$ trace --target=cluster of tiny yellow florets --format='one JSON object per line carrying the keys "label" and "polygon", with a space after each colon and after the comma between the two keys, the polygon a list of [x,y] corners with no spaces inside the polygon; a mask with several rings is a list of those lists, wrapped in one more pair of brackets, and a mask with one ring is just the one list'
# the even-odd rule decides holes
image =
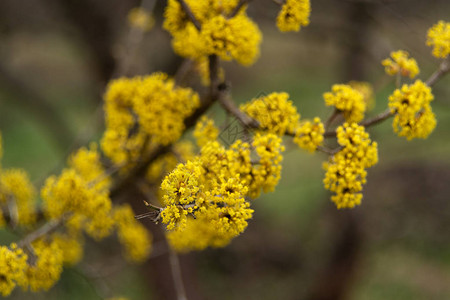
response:
{"label": "cluster of tiny yellow florets", "polygon": [[215,126],[214,121],[206,116],[202,116],[202,117],[197,123],[193,134],[196,139],[197,145],[200,147],[205,146],[208,142],[216,140],[219,134],[219,129]]}
{"label": "cluster of tiny yellow florets", "polygon": [[309,19],[311,11],[310,2],[309,0],[286,0],[282,6],[281,10],[278,15],[277,20],[277,26],[281,32],[293,31],[299,31],[301,26],[305,26],[309,25]]}
{"label": "cluster of tiny yellow florets", "polygon": [[428,30],[427,39],[426,45],[433,46],[432,54],[438,58],[445,58],[449,56],[450,52],[450,23],[448,22],[440,21]]}
{"label": "cluster of tiny yellow florets", "polygon": [[245,200],[246,196],[257,198],[262,189],[266,192],[273,190],[280,178],[282,157],[281,153],[284,149],[281,143],[281,138],[274,134],[264,134],[258,133],[254,138],[252,145],[259,160],[252,165],[250,144],[238,140],[227,149],[222,146],[216,141],[211,141],[202,147],[200,155],[184,164],[179,164],[163,181],[161,187],[164,193],[163,199],[165,207],[161,213],[162,222],[166,224],[169,231],[168,238],[172,246],[179,251],[200,250],[209,246],[214,247],[220,247],[228,244],[230,240],[244,231],[253,211],[250,207],[250,203]]}
{"label": "cluster of tiny yellow florets", "polygon": [[115,163],[119,165],[135,161],[149,146],[157,144],[166,145],[179,139],[185,127],[184,119],[191,114],[199,104],[199,96],[192,89],[176,87],[172,79],[168,79],[166,74],[156,73],[145,77],[123,78],[110,82],[105,97],[106,130],[101,143],[103,152]]}
{"label": "cluster of tiny yellow florets", "polygon": [[325,188],[335,193],[331,198],[338,208],[352,208],[361,203],[362,195],[362,185],[366,183],[366,179],[367,173],[365,169],[370,167],[378,162],[378,158],[377,143],[371,141],[367,132],[366,133],[363,126],[359,126],[355,123],[350,124],[345,123],[337,128],[337,137],[339,145],[343,147],[338,153],[332,156],[328,162],[324,163],[324,168],[326,171],[324,182]]}
{"label": "cluster of tiny yellow florets", "polygon": [[182,56],[194,59],[214,54],[225,60],[229,60],[233,59],[244,65],[250,65],[259,57],[259,45],[262,38],[258,26],[245,14],[246,6],[243,6],[239,12],[234,16],[230,18],[228,17],[239,2],[235,0],[227,1],[214,0],[210,1],[203,1],[187,0],[186,2],[196,19],[200,24],[201,28],[199,31],[190,20],[177,0],[169,0],[168,5],[165,11],[165,19],[163,27],[171,33],[173,38],[172,44],[175,52]]}
{"label": "cluster of tiny yellow florets", "polygon": [[258,163],[252,168],[251,173],[252,179],[249,185],[250,190],[249,195],[252,198],[256,198],[259,196],[261,189],[265,192],[273,191],[281,177],[281,171],[282,167],[281,164],[283,157],[281,154],[285,149],[282,143],[282,139],[278,136],[274,134],[258,134],[254,138],[253,146],[255,149],[259,157]]}
{"label": "cluster of tiny yellow florets", "polygon": [[409,58],[409,53],[403,50],[399,50],[390,53],[392,59],[388,58],[383,60],[382,64],[385,68],[385,72],[389,75],[393,75],[400,74],[401,76],[413,78],[416,77],[419,72],[419,69],[416,60],[413,58]]}
{"label": "cluster of tiny yellow florets", "polygon": [[266,96],[254,99],[251,102],[241,105],[241,109],[260,123],[260,128],[279,135],[284,135],[286,132],[293,133],[296,126],[297,126],[300,116],[297,111],[297,109],[289,98],[289,94],[283,92],[281,93],[272,93]]}
{"label": "cluster of tiny yellow florets", "polygon": [[133,28],[136,28],[145,32],[151,30],[154,25],[155,21],[153,17],[148,11],[141,7],[135,7],[128,12],[128,17],[127,15],[129,26]]}
{"label": "cluster of tiny yellow florets", "polygon": [[27,267],[26,271],[27,283],[31,291],[47,290],[55,284],[59,279],[63,269],[64,256],[62,251],[55,242],[47,242],[42,240],[38,240],[31,245],[35,256],[35,262]]}
{"label": "cluster of tiny yellow florets", "polygon": [[393,123],[394,131],[400,136],[404,136],[409,140],[416,138],[426,138],[432,132],[436,125],[436,121],[434,113],[432,111],[430,103],[434,98],[433,94],[431,92],[431,88],[418,79],[413,85],[403,85],[401,89],[396,89],[393,94],[389,97],[389,106],[395,115]]}
{"label": "cluster of tiny yellow florets", "polygon": [[84,228],[86,232],[95,238],[102,238],[110,234],[113,225],[110,215],[112,205],[109,195],[109,180],[106,176],[100,161],[100,156],[95,146],[89,150],[83,147],[69,158],[69,164],[70,168],[63,170],[60,176],[50,176],[46,181],[44,186],[41,191],[41,195],[45,208],[45,213],[49,219],[56,219],[64,217],[72,218],[73,222],[68,223],[74,226]]}
{"label": "cluster of tiny yellow florets", "polygon": [[326,106],[334,106],[338,111],[343,112],[346,121],[350,123],[355,122],[361,121],[364,117],[364,113],[366,110],[366,103],[362,93],[348,85],[342,84],[336,84],[332,86],[332,92],[328,92],[323,95],[325,102]]}
{"label": "cluster of tiny yellow florets", "polygon": [[142,224],[135,220],[134,215],[135,215],[132,209],[129,205],[125,204],[115,208],[113,213],[113,217],[117,231],[118,237],[125,250],[125,257],[132,262],[141,262],[149,256],[151,249],[151,236]]}
{"label": "cluster of tiny yellow florets", "polygon": [[295,136],[293,140],[300,147],[310,152],[313,152],[323,143],[325,130],[323,124],[320,119],[321,118],[316,117],[313,121],[305,121],[301,122],[295,132]]}
{"label": "cluster of tiny yellow florets", "polygon": [[0,204],[9,207],[11,222],[20,225],[31,225],[36,221],[36,217],[35,206],[36,206],[35,197],[36,192],[34,187],[31,183],[26,172],[20,169],[9,169],[0,171]]}
{"label": "cluster of tiny yellow florets", "polygon": [[13,243],[10,248],[4,246],[0,246],[0,292],[4,298],[5,297],[8,296],[17,285],[25,287],[27,284],[27,280],[25,271],[27,267],[27,255],[19,248]]}

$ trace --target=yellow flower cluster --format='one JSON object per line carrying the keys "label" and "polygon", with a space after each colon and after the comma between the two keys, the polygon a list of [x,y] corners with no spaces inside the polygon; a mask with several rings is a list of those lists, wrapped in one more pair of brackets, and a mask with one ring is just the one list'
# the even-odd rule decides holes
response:
{"label": "yellow flower cluster", "polygon": [[365,169],[370,167],[378,162],[378,156],[377,143],[371,141],[369,135],[365,130],[363,126],[359,126],[355,123],[345,123],[337,128],[337,137],[339,145],[344,148],[333,156],[323,165],[326,172],[324,180],[324,184],[325,188],[335,193],[331,198],[338,208],[352,208],[361,203],[362,195],[362,185],[366,183],[366,179],[367,173]]}
{"label": "yellow flower cluster", "polygon": [[185,0],[193,14],[200,24],[201,30],[199,31],[189,19],[179,3],[175,0],[169,0],[164,15],[165,19],[163,26],[166,30],[170,32],[173,38],[172,44],[175,52],[182,56],[194,59],[214,54],[225,60],[229,60],[233,59],[244,65],[250,65],[259,57],[259,45],[262,39],[258,26],[245,14],[246,6],[244,6],[235,17],[228,18],[229,15],[237,5],[238,0],[225,1],[217,0],[207,1]]}
{"label": "yellow flower cluster", "polygon": [[129,261],[136,262],[142,262],[149,256],[151,249],[151,244],[152,238],[149,231],[140,223],[134,219],[134,214],[135,215],[132,209],[127,203],[114,209],[113,218],[117,229],[118,237],[125,250],[125,256]]}
{"label": "yellow flower cluster", "polygon": [[1,170],[0,175],[0,204],[5,204],[11,207],[10,211],[12,211],[11,218],[20,225],[31,225],[36,221],[36,217],[35,206],[36,206],[35,197],[36,192],[34,187],[31,183],[26,172],[20,169],[9,169],[7,170]]}
{"label": "yellow flower cluster", "polygon": [[64,254],[55,242],[47,242],[42,240],[38,240],[32,244],[35,260],[34,264],[30,264],[26,269],[27,285],[32,291],[36,291],[47,290],[52,287],[55,283],[59,279],[63,269]]}
{"label": "yellow flower cluster", "polygon": [[283,135],[287,132],[292,134],[298,123],[300,116],[297,111],[297,109],[289,98],[289,94],[283,92],[281,93],[272,93],[266,96],[263,96],[259,98],[253,99],[248,103],[243,104],[240,108],[250,116],[258,121],[259,121],[261,128],[275,134]]}
{"label": "yellow flower cluster", "polygon": [[336,84],[332,86],[332,92],[328,92],[323,95],[325,102],[326,106],[333,106],[339,111],[343,112],[346,121],[350,123],[355,122],[361,121],[364,117],[364,113],[366,110],[366,102],[364,101],[364,97],[362,93],[348,85],[342,84]]}
{"label": "yellow flower cluster", "polygon": [[310,0],[286,0],[282,7],[282,8],[278,15],[277,20],[277,26],[281,32],[294,31],[299,31],[301,26],[305,26],[309,25],[309,19],[311,11]]}
{"label": "yellow flower cluster", "polygon": [[173,80],[163,73],[155,73],[146,77],[124,78],[111,81],[108,86],[105,97],[106,130],[101,142],[102,149],[106,156],[119,165],[129,162],[133,162],[152,145],[160,144],[166,145],[179,139],[185,127],[184,120],[198,107],[200,103],[198,94],[191,89],[176,87]]}
{"label": "yellow flower cluster", "polygon": [[164,180],[161,186],[164,193],[163,199],[165,207],[161,214],[162,222],[166,224],[169,231],[168,238],[172,246],[178,251],[200,250],[209,246],[220,247],[228,244],[230,240],[244,231],[247,226],[247,220],[252,217],[253,210],[249,208],[251,204],[245,200],[245,196],[257,197],[262,189],[266,192],[273,190],[280,178],[282,157],[280,152],[285,149],[281,144],[281,138],[274,134],[256,134],[252,145],[260,160],[253,166],[251,162],[251,149],[249,144],[238,140],[227,150],[216,141],[209,142],[201,148],[201,152],[198,157],[184,164],[180,164]]}
{"label": "yellow flower cluster", "polygon": [[319,146],[323,143],[325,131],[324,126],[319,117],[315,117],[313,121],[305,121],[301,122],[297,129],[296,128],[295,136],[293,140],[298,146],[310,152],[314,152],[317,148]]}
{"label": "yellow flower cluster", "polygon": [[200,119],[197,123],[193,134],[196,140],[198,146],[201,147],[205,146],[208,142],[216,140],[219,134],[219,130],[215,125],[213,120],[204,115]]}
{"label": "yellow flower cluster", "polygon": [[388,58],[383,60],[382,64],[385,68],[385,72],[389,75],[393,75],[400,74],[401,76],[413,78],[416,77],[419,72],[419,69],[416,60],[413,58],[409,58],[409,52],[402,50],[391,52],[390,56],[392,59]]}
{"label": "yellow flower cluster", "polygon": [[82,259],[83,255],[83,245],[84,243],[82,235],[77,232],[68,233],[64,234],[59,232],[56,232],[51,235],[52,240],[62,252],[63,258],[63,263],[67,265],[74,265],[78,263]]}
{"label": "yellow flower cluster", "polygon": [[4,297],[8,296],[16,286],[16,285],[25,286],[27,282],[25,271],[27,266],[27,256],[21,248],[17,248],[16,244],[12,244],[10,248],[4,246],[0,246],[0,293]]}
{"label": "yellow flower cluster", "polygon": [[448,22],[440,21],[428,30],[427,39],[426,45],[433,46],[432,55],[438,58],[445,58],[449,56],[450,52],[450,23]]}
{"label": "yellow flower cluster", "polygon": [[49,219],[57,219],[69,214],[71,219],[67,224],[74,230],[82,228],[91,236],[98,239],[102,238],[110,234],[113,223],[110,217],[111,208],[112,206],[108,189],[110,179],[106,176],[100,161],[100,156],[95,146],[89,150],[82,148],[69,158],[69,164],[71,168],[63,170],[60,176],[51,176],[47,179],[41,192],[46,214]]}
{"label": "yellow flower cluster", "polygon": [[282,143],[282,139],[276,135],[270,134],[263,135],[258,133],[254,138],[253,146],[255,149],[259,157],[259,163],[251,170],[252,180],[249,185],[250,190],[249,195],[252,198],[258,198],[261,189],[266,193],[274,190],[281,176],[281,170],[282,168],[281,164],[283,157],[281,154],[285,149]]}
{"label": "yellow flower cluster", "polygon": [[394,114],[396,112],[393,123],[393,129],[399,136],[403,136],[410,140],[414,138],[426,138],[432,132],[436,125],[436,119],[434,114],[432,111],[430,103],[434,98],[433,94],[431,92],[431,88],[418,79],[413,85],[403,85],[401,89],[396,89],[393,94],[389,97],[389,106]]}
{"label": "yellow flower cluster", "polygon": [[139,29],[140,30],[145,31],[143,32],[149,31],[153,28],[155,21],[153,17],[148,11],[141,7],[135,7],[129,11],[127,18],[128,18],[128,22],[130,27]]}

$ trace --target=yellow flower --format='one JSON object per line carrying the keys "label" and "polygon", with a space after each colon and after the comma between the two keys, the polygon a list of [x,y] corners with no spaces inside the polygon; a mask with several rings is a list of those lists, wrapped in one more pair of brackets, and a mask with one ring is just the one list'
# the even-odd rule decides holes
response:
{"label": "yellow flower", "polygon": [[155,21],[153,17],[148,11],[143,8],[139,7],[134,7],[136,8],[131,9],[128,14],[128,22],[130,27],[136,28],[141,30],[145,32],[145,31],[149,31],[153,28]]}
{"label": "yellow flower", "polygon": [[346,121],[350,123],[353,122],[357,122],[361,121],[364,117],[364,113],[366,109],[366,103],[362,94],[358,90],[354,89],[348,85],[342,84],[336,84],[332,86],[332,92],[328,92],[323,95],[325,102],[326,106],[333,106],[339,111],[343,112]]}
{"label": "yellow flower", "polygon": [[382,64],[385,68],[385,72],[389,75],[395,75],[399,73],[400,75],[405,77],[408,76],[412,78],[416,77],[419,72],[419,69],[416,60],[413,58],[409,58],[409,53],[403,50],[399,50],[394,52],[391,52],[391,56],[392,60],[388,58],[382,61]]}
{"label": "yellow flower", "polygon": [[250,65],[259,57],[259,46],[262,38],[258,26],[245,15],[246,5],[241,9],[237,15],[232,18],[227,18],[237,4],[238,0],[226,1],[217,0],[209,1],[197,1],[187,0],[186,2],[196,19],[200,24],[201,28],[200,32],[189,19],[177,1],[173,0],[169,0],[164,15],[165,19],[163,25],[164,28],[170,32],[173,38],[172,43],[175,52],[179,55],[193,59],[198,59],[210,55],[215,54],[226,60],[234,59],[244,65]]}
{"label": "yellow flower", "polygon": [[135,220],[134,215],[135,215],[132,209],[127,203],[118,207],[114,208],[113,217],[118,234],[118,237],[120,242],[124,248],[125,252],[125,257],[132,262],[143,262],[150,254],[152,237],[150,233],[142,224]]}
{"label": "yellow flower", "polygon": [[31,290],[35,292],[44,290],[45,291],[51,288],[59,279],[63,269],[63,264],[64,256],[62,251],[56,242],[52,242],[48,243],[42,240],[33,242],[32,247],[36,260],[34,264],[28,266],[26,270],[27,285]]}
{"label": "yellow flower", "polygon": [[230,19],[228,19],[221,15],[219,15],[209,20],[202,25],[201,35],[204,40],[206,55],[215,54],[225,60],[229,60],[234,59],[241,64],[245,66],[253,64],[259,56],[259,48],[262,38],[258,26],[245,15],[238,15]]}
{"label": "yellow flower", "polygon": [[55,233],[51,235],[53,241],[62,252],[63,258],[63,263],[69,265],[74,265],[79,262],[82,258],[83,254],[83,240],[82,235],[79,234],[71,236],[69,234]]}
{"label": "yellow flower", "polygon": [[260,195],[261,189],[265,192],[273,191],[281,178],[281,172],[282,168],[281,163],[283,159],[281,154],[285,149],[282,143],[282,139],[276,135],[272,134],[264,134],[257,133],[254,138],[253,145],[259,157],[259,162],[254,165],[251,171],[251,181],[249,184],[249,196],[252,198],[256,198]]}
{"label": "yellow flower", "polygon": [[445,22],[441,20],[436,24],[428,30],[426,44],[429,46],[433,46],[432,55],[438,58],[447,58],[450,53],[450,22]]}
{"label": "yellow flower", "polygon": [[282,8],[278,15],[277,20],[277,26],[281,32],[294,31],[299,31],[301,26],[305,26],[309,25],[309,19],[311,11],[310,2],[309,0],[286,0],[282,7]]}
{"label": "yellow flower", "polygon": [[310,152],[314,152],[317,148],[317,147],[321,145],[324,139],[324,135],[325,131],[323,123],[319,120],[321,119],[317,117],[312,121],[314,122],[309,121],[305,121],[301,122],[295,132],[295,136],[293,140],[300,147]]}
{"label": "yellow flower", "polygon": [[113,223],[109,216],[112,204],[107,191],[100,191],[94,186],[84,179],[72,169],[64,169],[60,177],[52,176],[47,179],[44,186],[41,191],[41,196],[43,200],[45,212],[48,218],[53,219],[61,217],[65,214],[72,213],[81,217],[79,220],[86,232],[96,239],[100,239],[110,234]]}
{"label": "yellow flower", "polygon": [[197,123],[193,134],[196,139],[197,143],[198,146],[201,147],[207,144],[208,142],[216,140],[219,134],[219,130],[215,125],[213,120],[204,115],[200,119]]}
{"label": "yellow flower", "polygon": [[413,85],[403,85],[401,89],[396,89],[393,94],[389,97],[389,106],[392,111],[396,113],[394,118],[393,125],[394,130],[399,136],[403,136],[410,140],[414,138],[427,138],[436,126],[436,120],[431,108],[430,103],[434,98],[431,88],[418,79]]}
{"label": "yellow flower", "polygon": [[338,208],[352,208],[357,205],[360,205],[362,197],[362,185],[366,183],[366,179],[367,173],[365,169],[370,167],[378,162],[378,158],[377,143],[371,141],[369,135],[365,131],[363,126],[359,126],[355,123],[345,123],[337,128],[337,136],[339,145],[343,147],[341,151],[331,157],[329,161],[324,164],[325,173],[324,184],[325,188],[335,193],[331,198]]}
{"label": "yellow flower", "polygon": [[261,128],[278,135],[284,135],[286,132],[293,133],[300,118],[297,109],[289,98],[289,94],[283,92],[281,93],[274,93],[254,99],[251,102],[241,105],[241,109],[253,118],[259,121]]}
{"label": "yellow flower", "polygon": [[5,297],[8,296],[16,286],[18,284],[22,286],[26,285],[26,276],[25,271],[27,267],[27,256],[22,249],[18,248],[16,244],[12,244],[10,248],[4,246],[0,246],[0,292],[4,298]]}
{"label": "yellow flower", "polygon": [[20,169],[9,169],[0,171],[0,203],[7,203],[16,209],[13,210],[17,215],[13,217],[17,219],[18,224],[25,225],[32,225],[36,220],[35,205],[36,207],[35,199],[36,191],[25,171]]}

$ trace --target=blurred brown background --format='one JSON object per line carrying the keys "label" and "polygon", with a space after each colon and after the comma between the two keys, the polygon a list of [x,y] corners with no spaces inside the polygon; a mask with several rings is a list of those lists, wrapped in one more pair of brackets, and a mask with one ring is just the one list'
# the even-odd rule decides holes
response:
{"label": "blurred brown background", "polygon": [[[254,202],[255,215],[246,232],[225,248],[181,255],[181,265],[189,299],[350,299],[355,300],[384,299],[450,299],[450,76],[435,84],[433,108],[439,121],[435,132],[426,140],[408,141],[393,135],[390,120],[370,130],[371,135],[379,144],[380,163],[370,169],[362,206],[350,211],[337,211],[322,185],[324,154],[311,155],[299,150],[288,140],[282,179],[275,193],[264,195]],[[106,82],[119,74],[134,75],[162,71],[173,75],[182,61],[171,52],[169,34],[160,28],[165,1],[146,1],[147,6],[155,8],[156,25],[131,52],[126,16],[130,8],[140,5],[140,1],[98,0],[1,0],[0,5],[0,121],[4,150],[3,167],[20,167],[28,170],[38,186],[49,173],[58,173],[72,149],[99,139],[102,132],[102,95]],[[253,0],[248,12],[258,23],[264,35],[260,58],[254,66],[246,68],[233,63],[224,64],[234,97],[239,102],[248,101],[262,92],[283,91],[289,92],[304,119],[319,116],[324,119],[332,112],[323,105],[322,94],[330,89],[332,84],[364,79],[375,85],[376,105],[371,115],[381,111],[387,106],[387,98],[394,88],[393,81],[385,76],[380,62],[393,50],[404,49],[417,59],[421,70],[420,79],[427,79],[439,64],[425,45],[426,30],[439,20],[450,21],[450,2],[445,0],[424,1],[402,0],[342,1],[312,0],[311,24],[297,33],[280,34],[274,24],[278,8],[271,0]],[[32,294],[15,291],[10,298],[75,299],[98,299],[121,294],[133,299],[171,299],[175,296],[165,243],[156,241],[152,258],[142,266],[126,265],[116,244],[109,239],[100,243],[88,242],[83,264],[64,271],[62,280],[47,294]],[[221,118],[220,108],[214,106],[211,112]],[[0,236],[4,240],[10,238],[5,231]]]}

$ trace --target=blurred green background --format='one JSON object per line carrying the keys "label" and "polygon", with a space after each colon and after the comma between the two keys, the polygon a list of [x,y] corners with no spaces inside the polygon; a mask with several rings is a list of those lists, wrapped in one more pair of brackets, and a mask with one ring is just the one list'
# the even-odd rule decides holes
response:
{"label": "blurred green background", "polygon": [[[263,195],[253,203],[255,214],[246,232],[225,248],[181,255],[182,270],[189,299],[345,299],[358,300],[381,299],[450,299],[450,75],[435,84],[433,108],[438,120],[436,129],[427,140],[406,141],[393,133],[390,120],[369,130],[372,138],[378,142],[380,163],[370,169],[362,205],[351,211],[337,211],[322,184],[324,154],[312,155],[299,150],[288,138],[281,182],[274,193]],[[139,5],[139,1],[101,0],[1,0],[0,5],[0,128],[3,138],[4,156],[2,162],[3,168],[18,167],[27,170],[38,187],[49,174],[59,172],[70,152],[77,147],[99,139],[102,132],[102,95],[106,83],[123,58],[131,55],[131,65],[126,74],[132,75],[163,71],[173,75],[181,61],[171,52],[169,34],[161,29],[161,15],[166,1],[157,1],[153,9],[158,22],[131,54],[126,47],[128,30],[125,17],[129,9]],[[417,1],[408,0],[352,1],[312,0],[311,24],[297,33],[280,34],[274,24],[278,8],[271,0],[251,2],[248,13],[258,22],[264,36],[260,59],[249,69],[230,62],[223,64],[236,101],[245,102],[262,93],[287,91],[304,119],[319,116],[325,120],[332,111],[324,106],[322,95],[335,83],[343,83],[353,79],[370,81],[376,88],[376,105],[371,115],[385,110],[388,96],[394,88],[394,81],[385,75],[380,63],[392,50],[405,49],[416,59],[421,69],[420,78],[426,80],[439,64],[425,45],[426,30],[439,20],[450,21],[450,4],[447,0]],[[160,283],[158,270],[169,269],[165,246],[156,242],[154,255],[143,266],[127,265],[120,256],[120,250],[111,250],[112,241],[88,242],[83,264],[64,271],[62,280],[48,293],[31,294],[15,290],[11,299],[99,299],[121,294],[132,299],[170,299],[173,295],[173,282]],[[208,113],[223,120],[223,112],[216,106]],[[2,230],[1,236],[5,243],[14,238]]]}

